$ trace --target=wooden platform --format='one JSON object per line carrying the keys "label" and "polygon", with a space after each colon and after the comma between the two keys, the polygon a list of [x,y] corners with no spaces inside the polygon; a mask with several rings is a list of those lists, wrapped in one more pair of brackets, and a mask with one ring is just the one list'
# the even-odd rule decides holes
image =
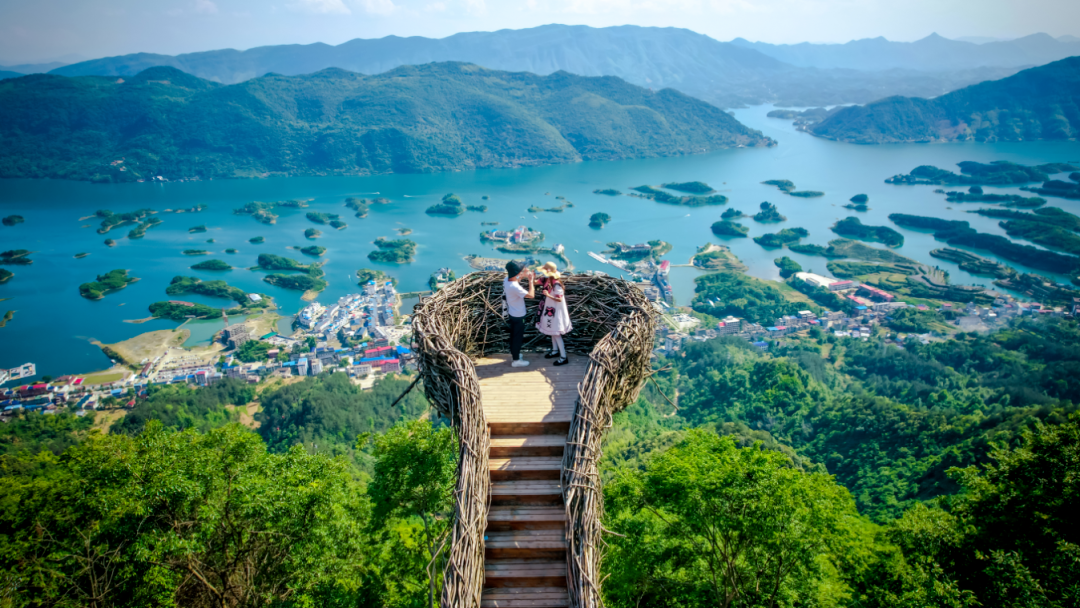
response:
{"label": "wooden platform", "polygon": [[576,405],[578,383],[583,379],[589,360],[585,357],[571,357],[569,365],[554,367],[553,360],[533,353],[525,356],[531,365],[523,368],[511,368],[509,355],[480,359],[476,364],[482,395],[482,401],[491,436],[489,471],[491,478],[491,504],[485,536],[485,586],[481,607],[561,608],[570,605],[566,587],[566,517],[560,484],[561,464],[566,438]]}

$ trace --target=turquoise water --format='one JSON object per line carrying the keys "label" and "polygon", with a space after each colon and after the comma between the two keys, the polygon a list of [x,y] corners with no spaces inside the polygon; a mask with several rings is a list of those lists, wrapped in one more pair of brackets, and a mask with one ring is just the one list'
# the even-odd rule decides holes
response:
{"label": "turquoise water", "polygon": [[[1080,160],[1079,142],[861,146],[824,141],[793,130],[790,122],[766,118],[766,105],[737,111],[738,119],[781,142],[774,148],[729,150],[689,157],[440,174],[238,180],[185,183],[102,185],[60,181],[0,180],[0,215],[23,214],[26,224],[0,228],[0,249],[26,248],[35,251],[32,266],[8,266],[17,276],[0,287],[0,311],[15,310],[14,320],[0,331],[0,368],[35,361],[40,374],[84,373],[107,367],[108,359],[88,341],[116,342],[150,330],[177,327],[177,322],[158,320],[138,325],[123,321],[148,317],[148,304],[168,298],[163,290],[176,274],[225,279],[232,285],[273,295],[286,315],[301,308],[300,293],[272,287],[261,280],[265,273],[243,269],[219,272],[189,270],[191,264],[209,258],[182,256],[184,248],[204,249],[240,268],[255,266],[257,254],[267,252],[305,261],[306,256],[286,247],[311,245],[302,232],[313,225],[303,217],[307,210],[340,213],[350,226],[341,232],[320,225],[328,288],[321,298],[326,303],[355,289],[354,271],[361,267],[379,268],[398,278],[401,291],[423,290],[433,269],[448,265],[460,274],[471,270],[461,258],[469,253],[505,257],[479,242],[480,221],[498,221],[502,227],[524,224],[545,232],[548,244],[563,243],[576,268],[618,272],[587,257],[610,241],[639,242],[658,238],[675,244],[667,259],[685,265],[697,247],[711,241],[730,245],[755,277],[779,279],[773,259],[784,254],[763,249],[749,239],[717,239],[709,229],[725,207],[688,209],[635,198],[594,195],[592,190],[676,181],[704,180],[730,198],[729,205],[751,214],[762,201],[774,202],[789,221],[766,225],[744,218],[752,236],[800,225],[811,232],[806,242],[824,244],[836,236],[828,228],[838,219],[854,214],[870,225],[891,225],[886,215],[897,212],[966,220],[981,231],[1004,234],[994,220],[963,212],[979,206],[948,203],[930,187],[891,186],[883,179],[925,163],[955,170],[957,161],[1009,160],[1025,164]],[[161,211],[199,204],[210,207],[199,214],[158,214],[164,223],[148,231],[142,240],[129,241],[126,226],[103,236],[96,233],[100,221],[78,219],[104,207],[118,213],[146,207]],[[415,262],[402,266],[372,263],[365,258],[379,235],[395,239],[397,227],[409,227],[418,246]],[[967,274],[954,265],[928,256],[929,250],[941,246],[928,234],[899,228],[906,238],[900,254],[948,269],[954,283],[990,285],[989,280]],[[78,296],[78,285],[114,268],[125,268],[142,280],[97,302]],[[312,199],[309,209],[281,209],[277,225],[268,226],[231,211],[251,201],[295,199]],[[426,216],[423,211],[447,192],[455,192],[468,204],[487,204],[490,211],[451,218]],[[394,203],[372,207],[367,219],[355,219],[342,202],[348,196],[373,198],[376,192]],[[800,189],[825,191],[825,198],[795,199],[759,182],[769,179],[792,179]],[[670,277],[679,303],[691,299],[696,269],[674,268]],[[221,326],[219,320],[187,324],[194,334],[188,344],[205,343]],[[869,194],[871,211],[857,214],[841,207],[856,193]],[[528,206],[557,207],[557,194],[576,205],[562,213],[527,213]],[[811,271],[825,272],[825,259],[784,252]],[[587,228],[588,217],[601,210],[614,218],[602,231]],[[1051,199],[1051,204],[1080,214],[1080,201]],[[230,303],[189,294],[182,299],[220,306]],[[187,228],[203,223],[211,230],[190,235]],[[266,243],[252,246],[247,239],[264,235]],[[114,249],[102,244],[107,236],[118,240]],[[1014,188],[994,188],[992,192],[1021,192]],[[77,252],[91,252],[87,258],[73,259]],[[240,253],[223,254],[230,246]]]}

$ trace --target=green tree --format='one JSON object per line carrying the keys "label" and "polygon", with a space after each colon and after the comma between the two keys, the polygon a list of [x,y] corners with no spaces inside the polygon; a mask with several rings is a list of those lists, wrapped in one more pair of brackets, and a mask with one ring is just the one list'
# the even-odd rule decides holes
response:
{"label": "green tree", "polygon": [[754,447],[737,448],[734,439],[695,429],[674,446],[649,458],[643,470],[621,470],[604,491],[609,514],[607,526],[623,536],[610,539],[611,553],[604,566],[608,577],[604,589],[611,606],[771,606],[810,603],[836,606],[847,590],[838,578],[831,544],[840,537],[844,519],[857,517],[850,495],[825,474],[799,472],[784,455]]}
{"label": "green tree", "polygon": [[953,511],[967,533],[957,557],[957,567],[964,577],[967,588],[975,589],[984,604],[1010,607],[1045,606],[1060,607],[1080,605],[1080,528],[1077,524],[1080,504],[1080,420],[1074,414],[1068,423],[1054,426],[1039,424],[1033,430],[1023,432],[1023,444],[1013,449],[997,446],[990,454],[992,461],[982,470],[973,466],[951,472],[967,491],[956,502]]}
{"label": "green tree", "polygon": [[[457,461],[456,438],[453,430],[447,427],[436,429],[428,420],[417,420],[396,425],[384,434],[373,438],[375,463],[373,480],[369,487],[369,493],[373,502],[375,520],[385,529],[396,521],[420,520],[421,524],[420,537],[427,556],[427,606],[433,606],[441,580],[443,552],[450,530]],[[359,439],[361,446],[367,439],[366,434]]]}
{"label": "green tree", "polygon": [[344,460],[308,455],[298,448],[283,454],[269,454],[259,437],[238,424],[201,434],[193,430],[175,432],[155,422],[138,435],[94,435],[59,458],[48,452],[2,460],[0,526],[0,576],[4,606],[210,606],[323,605],[330,597],[357,597],[369,562],[364,543],[370,506]]}

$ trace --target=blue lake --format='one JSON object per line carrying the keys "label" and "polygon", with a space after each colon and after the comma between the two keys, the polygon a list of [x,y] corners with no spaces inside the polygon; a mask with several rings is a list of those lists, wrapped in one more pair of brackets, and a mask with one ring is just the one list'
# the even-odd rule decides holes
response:
{"label": "blue lake", "polygon": [[[289,246],[322,245],[329,287],[320,298],[326,303],[355,290],[355,271],[360,267],[378,268],[399,279],[400,291],[426,290],[430,272],[446,265],[461,274],[471,271],[462,256],[473,254],[506,257],[478,241],[482,221],[498,221],[502,227],[524,224],[547,234],[546,244],[563,243],[576,268],[618,272],[586,255],[613,240],[634,243],[659,238],[675,245],[667,260],[682,265],[707,241],[729,245],[755,277],[779,279],[772,259],[787,254],[811,271],[825,273],[825,259],[765,249],[746,239],[717,239],[709,229],[727,206],[753,215],[761,201],[772,201],[789,220],[779,225],[740,220],[754,236],[797,225],[811,232],[806,242],[824,245],[837,236],[828,229],[837,220],[853,214],[869,225],[890,225],[888,214],[897,212],[965,220],[981,231],[1004,235],[994,219],[966,213],[980,205],[948,203],[929,186],[892,186],[883,180],[926,163],[955,171],[957,162],[1006,160],[1026,164],[1080,160],[1080,142],[860,146],[824,141],[796,131],[788,121],[765,118],[770,106],[736,110],[737,119],[779,141],[775,148],[736,149],[688,157],[438,174],[96,185],[64,181],[0,180],[0,215],[21,214],[27,221],[15,227],[0,227],[0,249],[34,250],[31,266],[5,266],[16,276],[0,287],[0,313],[13,309],[15,318],[0,331],[0,368],[35,361],[39,374],[84,373],[108,367],[109,361],[89,340],[113,343],[150,330],[177,327],[178,322],[158,320],[136,325],[123,321],[148,317],[148,304],[168,298],[163,290],[177,274],[223,280],[242,289],[273,295],[283,315],[293,314],[302,306],[301,293],[272,287],[261,280],[265,272],[242,269],[255,265],[258,253],[272,253],[303,261],[312,260]],[[593,194],[594,189],[703,180],[731,199],[726,207],[683,208],[625,196],[611,197]],[[146,207],[161,211],[201,204],[209,208],[197,214],[158,213],[163,222],[137,241],[125,238],[130,226],[99,235],[100,219],[79,220],[101,208],[120,213]],[[973,276],[927,253],[941,245],[928,234],[899,228],[907,240],[898,253],[949,270],[953,283],[990,285],[989,279]],[[399,227],[409,227],[418,246],[415,262],[405,265],[374,264],[366,258],[376,237],[396,238]],[[79,297],[78,285],[119,267],[141,280],[96,302]],[[308,209],[280,209],[277,225],[266,225],[232,211],[250,202],[311,198]],[[423,211],[451,191],[468,204],[487,204],[487,214],[469,213],[456,218],[430,217]],[[671,279],[679,304],[690,302],[697,270],[675,267]],[[770,179],[791,179],[800,189],[824,191],[826,197],[795,199],[759,182]],[[390,198],[391,205],[372,205],[368,218],[358,219],[342,204],[347,196]],[[310,223],[304,216],[307,211],[340,213],[349,226],[339,231]],[[222,325],[217,321],[187,324],[194,333],[188,343],[205,343]],[[224,260],[241,269],[222,272],[191,271],[190,264],[213,258]],[[870,195],[870,211],[856,214],[842,207],[857,192]],[[529,206],[555,207],[560,194],[575,205],[562,213],[527,213]],[[603,230],[588,229],[588,216],[600,210],[613,217]],[[1050,204],[1080,215],[1080,201],[1050,199]],[[181,299],[219,306],[232,303],[188,294]],[[304,229],[315,226],[324,233],[316,242],[304,238]],[[190,257],[180,253],[186,248],[210,250],[211,256]],[[207,224],[208,233],[189,234],[188,227]],[[995,192],[1022,193],[1016,188],[987,188]],[[260,246],[247,242],[254,236],[266,237]],[[104,239],[115,238],[117,247],[105,247]],[[240,250],[233,255],[223,253],[227,247]],[[74,260],[79,251],[92,255]]]}

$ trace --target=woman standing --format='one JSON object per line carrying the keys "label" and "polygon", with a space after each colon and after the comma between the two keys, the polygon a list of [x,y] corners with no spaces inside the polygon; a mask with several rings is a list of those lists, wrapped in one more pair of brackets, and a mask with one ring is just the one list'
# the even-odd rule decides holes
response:
{"label": "woman standing", "polygon": [[554,363],[557,367],[569,363],[564,343],[563,335],[571,331],[572,327],[565,298],[565,289],[561,281],[561,276],[553,262],[547,262],[541,269],[545,277],[542,292],[545,298],[541,307],[541,315],[536,327],[541,333],[552,336],[552,350],[544,358],[559,357]]}

